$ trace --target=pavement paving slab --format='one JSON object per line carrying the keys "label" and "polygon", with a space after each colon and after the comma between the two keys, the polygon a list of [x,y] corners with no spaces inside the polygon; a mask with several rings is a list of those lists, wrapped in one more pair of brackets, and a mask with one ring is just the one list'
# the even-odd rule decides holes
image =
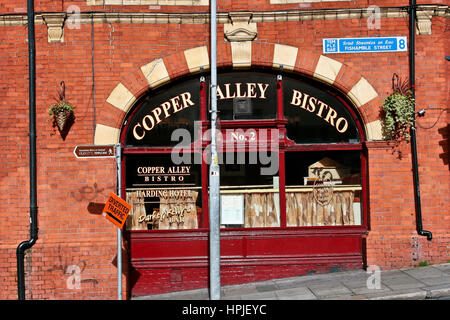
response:
{"label": "pavement paving slab", "polygon": [[255,284],[245,284],[247,285],[233,286],[225,286],[223,287],[221,292],[224,297],[231,296],[238,296],[248,294],[258,293],[257,289]]}
{"label": "pavement paving slab", "polygon": [[343,295],[349,295],[353,293],[346,287],[339,282],[331,282],[329,283],[312,285],[308,287],[314,294],[314,295],[320,297],[318,298],[323,298],[336,296]]}
{"label": "pavement paving slab", "polygon": [[420,279],[421,283],[422,282],[426,285],[430,286],[437,285],[445,284],[450,285],[450,276],[445,276],[443,277],[424,278]]}
{"label": "pavement paving slab", "polygon": [[363,276],[365,277],[357,277],[345,279],[342,279],[341,282],[347,287],[350,289],[354,288],[367,287],[368,277],[368,275]]}
{"label": "pavement paving slab", "polygon": [[443,272],[448,274],[449,276],[450,274],[450,263],[448,263],[444,264],[434,265],[433,267],[438,269]]}
{"label": "pavement paving slab", "polygon": [[381,276],[381,283],[393,290],[399,290],[415,288],[422,288],[425,284],[403,271],[394,271],[396,272],[382,273]]}
{"label": "pavement paving slab", "polygon": [[354,294],[358,295],[379,294],[383,294],[387,293],[392,292],[392,289],[388,288],[382,284],[381,285],[379,289],[375,288],[369,288],[366,286],[359,287],[355,288],[351,288],[351,290]]}
{"label": "pavement paving slab", "polygon": [[275,291],[277,297],[281,300],[314,300],[318,298],[312,293],[310,289],[303,287],[299,287],[301,288],[284,289],[278,290]]}
{"label": "pavement paving slab", "polygon": [[260,292],[274,291],[278,289],[276,285],[272,283],[270,284],[256,285],[256,289],[259,293]]}
{"label": "pavement paving slab", "polygon": [[439,269],[432,266],[428,266],[430,267],[420,267],[408,269],[402,271],[417,279],[434,278],[439,277],[443,277],[445,274],[440,270]]}

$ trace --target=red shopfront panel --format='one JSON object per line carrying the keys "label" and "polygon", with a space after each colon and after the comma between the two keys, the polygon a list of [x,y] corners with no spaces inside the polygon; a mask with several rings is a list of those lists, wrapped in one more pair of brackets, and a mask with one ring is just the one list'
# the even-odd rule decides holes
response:
{"label": "red shopfront panel", "polygon": [[[282,229],[222,230],[221,235],[221,284],[226,285],[258,281],[316,273],[362,268],[362,240],[363,228],[350,228],[337,230],[310,228],[294,228],[290,229]],[[130,279],[131,295],[137,296],[208,287],[208,231],[136,232],[131,233],[131,268]]]}

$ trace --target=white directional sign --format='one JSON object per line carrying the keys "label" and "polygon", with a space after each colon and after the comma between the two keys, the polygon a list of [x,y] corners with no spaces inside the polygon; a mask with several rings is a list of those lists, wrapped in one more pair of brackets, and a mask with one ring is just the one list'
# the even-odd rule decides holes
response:
{"label": "white directional sign", "polygon": [[77,145],[74,149],[74,153],[77,158],[110,158],[115,157],[115,145]]}

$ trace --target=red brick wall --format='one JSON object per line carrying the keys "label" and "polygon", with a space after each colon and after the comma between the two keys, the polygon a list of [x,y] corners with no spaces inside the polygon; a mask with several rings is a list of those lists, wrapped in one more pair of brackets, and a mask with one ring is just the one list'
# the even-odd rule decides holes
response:
{"label": "red brick wall", "polygon": [[[77,145],[93,143],[94,123],[117,124],[121,115],[105,101],[117,83],[135,74],[139,67],[157,58],[166,57],[168,61],[186,49],[209,44],[209,25],[94,24],[95,102],[92,87],[91,25],[82,24],[79,30],[65,29],[64,43],[47,43],[47,27],[36,25],[37,73],[37,147],[39,226],[39,240],[26,256],[27,299],[116,299],[116,229],[99,214],[108,194],[116,189],[116,177],[113,159],[77,160],[72,149]],[[447,40],[449,36],[447,18],[433,18],[433,35],[417,36],[417,107],[427,109],[426,116],[418,120],[419,124],[430,129],[417,128],[424,230],[433,231],[433,242],[416,234],[411,164],[410,144],[402,144],[395,151],[391,145],[380,142],[369,144],[370,230],[367,239],[367,262],[384,268],[405,267],[424,261],[431,263],[448,262],[449,258],[450,222],[448,212],[449,203],[448,112],[441,110],[448,107],[448,64],[443,57],[450,54]],[[28,238],[29,225],[28,128],[28,55],[26,27],[0,27],[0,91],[1,156],[0,175],[1,179],[0,208],[3,219],[0,228],[0,299],[15,299],[17,295],[15,250],[19,243]],[[276,42],[298,47],[315,58],[322,53],[321,39],[333,37],[396,35],[408,35],[408,18],[382,19],[381,30],[366,30],[365,20],[271,22],[258,24],[258,42],[254,45],[253,62],[270,67],[270,57],[264,48]],[[339,54],[330,57],[346,64],[348,70],[365,77],[381,97],[361,111],[369,122],[377,119],[379,105],[384,97],[391,92],[391,78],[394,71],[404,77],[408,76],[408,57],[406,53],[381,54]],[[75,122],[64,140],[48,120],[48,108],[56,95],[56,89],[60,81],[65,81],[67,98],[75,105]],[[260,0],[266,5],[259,7],[253,3],[223,1],[219,9],[279,10],[280,6],[269,6],[267,0]],[[79,266],[81,290],[69,289],[70,266]],[[25,6],[25,1],[13,1],[0,6],[0,12],[11,12]],[[36,1],[36,10],[60,10],[58,2]],[[229,48],[219,36],[219,46],[224,53],[218,64],[230,65]],[[355,6],[352,2],[325,3],[336,7]],[[172,8],[166,10],[207,11],[205,8]],[[408,1],[382,1],[384,6]],[[81,7],[85,10],[96,10],[98,7]],[[138,11],[134,6],[123,10]],[[364,7],[367,1],[356,1]],[[313,7],[322,7],[326,4],[314,4]],[[299,8],[297,4],[285,8]],[[64,1],[64,7],[73,3]],[[223,29],[219,24],[219,35]],[[86,1],[72,2],[82,4]]]}
{"label": "red brick wall", "polygon": [[[405,6],[409,5],[409,0],[376,0],[370,1],[364,0],[334,1],[330,1],[310,3],[297,3],[278,5],[280,4],[270,4],[270,0],[242,0],[238,1],[230,0],[222,0],[217,2],[217,8],[218,12],[239,11],[248,10],[252,11],[275,10],[298,9],[345,8],[365,8],[371,5],[377,5],[381,7],[398,6]],[[88,6],[86,0],[71,0],[73,1],[61,0],[50,1],[44,0],[35,0],[35,10],[52,12],[66,10],[69,6],[74,5],[79,6],[82,11],[134,11],[151,10],[156,11],[160,10],[164,12],[205,12],[209,11],[209,7],[205,6],[167,6],[143,5],[139,6],[135,5],[128,5],[124,6],[116,5],[106,5]],[[13,0],[0,4],[0,12],[26,12],[26,0]],[[442,4],[449,5],[445,0],[436,0],[432,1],[422,0],[418,0],[418,4]]]}
{"label": "red brick wall", "polygon": [[430,263],[448,262],[450,257],[450,241],[449,192],[448,123],[448,63],[444,60],[450,51],[445,39],[449,34],[445,19],[433,18],[433,35],[420,35],[416,37],[416,111],[424,108],[427,112],[425,117],[417,119],[417,137],[420,189],[422,207],[423,229],[433,232],[433,239],[430,243],[425,237],[418,236],[416,230],[410,144],[403,143],[398,147],[377,142],[369,151],[370,199],[370,209],[371,229],[367,241],[367,254],[368,264],[375,264],[385,268],[391,268],[411,266],[423,261]]}
{"label": "red brick wall", "polygon": [[[365,0],[331,1],[308,3],[276,4],[270,4],[270,0],[242,0],[238,1],[230,0],[222,0],[217,2],[217,8],[218,12],[240,11],[268,11],[296,9],[323,9],[346,8],[366,8],[373,5],[381,7],[388,7],[409,6],[410,0],[375,0],[369,1]],[[173,12],[209,12],[209,6],[176,6],[134,5],[101,5],[93,6],[87,5],[87,0],[71,0],[73,1],[61,0],[50,1],[44,0],[35,0],[34,4],[36,12],[49,12],[66,11],[69,6],[75,5],[79,7],[82,12],[89,11],[116,11],[129,12],[150,11]],[[27,0],[11,0],[0,4],[0,12],[7,12],[9,13],[26,12]],[[437,4],[448,5],[448,1],[444,0],[436,0],[432,1],[424,0],[416,0],[417,4]]]}
{"label": "red brick wall", "polygon": [[28,229],[25,225],[28,208],[27,202],[28,196],[28,137],[27,108],[28,102],[27,69],[23,66],[27,65],[27,45],[23,28],[3,27],[0,44],[0,53],[2,57],[0,61],[0,92],[1,118],[0,122],[2,147],[0,171],[1,182],[0,186],[1,190],[0,195],[1,209],[3,221],[0,228],[0,280],[1,299],[14,298],[14,292],[18,292],[15,279],[16,273],[15,249],[21,240],[28,236]]}

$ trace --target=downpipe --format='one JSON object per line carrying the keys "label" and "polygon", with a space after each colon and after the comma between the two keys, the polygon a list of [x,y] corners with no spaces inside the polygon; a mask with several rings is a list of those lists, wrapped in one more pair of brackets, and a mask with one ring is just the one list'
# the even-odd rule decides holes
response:
{"label": "downpipe", "polygon": [[[416,227],[417,233],[421,236],[426,236],[428,241],[432,241],[432,232],[423,229],[420,190],[420,186],[418,164],[416,134],[416,130],[412,129],[410,131],[413,173],[414,193],[415,198],[416,220]],[[410,80],[411,92],[414,103],[413,125],[415,128],[415,120],[416,116],[415,107],[415,50],[416,8],[416,0],[410,0],[410,20],[409,31],[410,35],[409,48],[410,76]]]}
{"label": "downpipe", "polygon": [[27,0],[27,13],[28,35],[29,63],[29,153],[30,187],[30,239],[24,241],[19,244],[16,250],[17,264],[17,273],[18,295],[18,300],[25,300],[25,279],[24,260],[25,250],[29,249],[36,243],[38,236],[38,228],[37,217],[38,213],[37,200],[36,167],[36,125],[35,76],[35,35],[34,22],[35,18],[34,5],[34,0]]}

